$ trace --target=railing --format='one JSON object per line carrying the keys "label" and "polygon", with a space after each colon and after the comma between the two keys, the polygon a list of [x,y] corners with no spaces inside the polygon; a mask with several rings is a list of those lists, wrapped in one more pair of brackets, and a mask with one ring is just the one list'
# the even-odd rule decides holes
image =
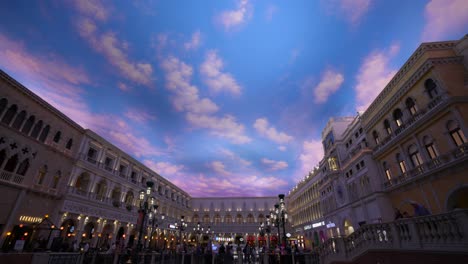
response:
{"label": "railing", "polygon": [[468,142],[451,151],[432,160],[412,169],[389,180],[384,183],[384,188],[392,188],[396,185],[402,184],[411,180],[421,175],[428,175],[432,172],[442,167],[448,166],[452,166],[452,163],[460,161],[468,157]]}
{"label": "railing", "polygon": [[0,175],[0,179],[1,181],[12,182],[16,184],[21,184],[24,179],[24,176],[22,175],[17,174],[10,172],[5,171],[1,171]]}
{"label": "railing", "polygon": [[377,153],[383,150],[387,146],[391,145],[389,143],[399,139],[397,139],[401,133],[407,130],[415,124],[419,120],[432,115],[433,109],[440,105],[444,102],[444,98],[442,96],[438,96],[429,102],[426,109],[422,109],[413,115],[394,131],[394,133],[388,136],[381,141],[374,149],[374,153]]}
{"label": "railing", "polygon": [[389,223],[371,224],[360,227],[357,231],[346,237],[330,238],[321,245],[319,250],[322,263],[325,264],[337,261],[351,261],[371,250],[374,251],[382,250],[401,251],[413,250],[417,251],[466,253],[468,246],[468,210],[457,210],[449,213],[419,217],[402,219]]}

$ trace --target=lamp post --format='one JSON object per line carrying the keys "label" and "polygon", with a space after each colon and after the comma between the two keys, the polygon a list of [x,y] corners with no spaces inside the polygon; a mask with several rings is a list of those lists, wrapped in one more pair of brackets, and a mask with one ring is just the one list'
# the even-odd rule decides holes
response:
{"label": "lamp post", "polygon": [[197,244],[201,244],[200,242],[202,234],[203,234],[204,229],[198,221],[196,227],[193,228],[195,234],[197,234]]}
{"label": "lamp post", "polygon": [[285,195],[284,194],[280,194],[278,195],[279,201],[279,220],[282,225],[283,233],[283,242],[286,247],[287,242],[287,238],[285,228],[285,224],[287,221],[288,216],[287,213],[284,199],[285,197]]}
{"label": "lamp post", "polygon": [[152,195],[151,197],[152,189],[152,188],[154,184],[152,181],[147,181],[146,186],[147,184],[147,186],[146,190],[144,190],[140,191],[139,197],[140,201],[138,213],[139,213],[138,221],[139,227],[139,233],[136,253],[138,254],[139,250],[140,252],[142,248],[142,244],[141,242],[143,234],[143,230],[145,230],[146,220],[146,215],[153,211],[154,209],[155,199]]}
{"label": "lamp post", "polygon": [[[153,239],[154,232],[155,230],[155,226],[157,229],[158,225],[158,219],[157,215],[158,211],[157,212],[158,206],[159,205],[153,205],[152,207],[152,211],[150,211],[148,217],[151,224],[151,231],[150,235],[149,244],[148,245],[150,246]],[[164,221],[165,215],[163,214],[161,214],[161,220]],[[156,233],[156,239],[157,237],[158,233],[157,235]]]}
{"label": "lamp post", "polygon": [[182,215],[179,223],[175,223],[175,227],[178,231],[179,229],[179,242],[181,246],[182,244],[182,232],[185,231],[186,227],[187,227],[187,223],[184,220],[184,216]]}
{"label": "lamp post", "polygon": [[270,218],[272,222],[272,225],[277,227],[277,229],[278,239],[280,240],[279,243],[281,243],[281,236],[280,227],[279,204],[275,204],[274,206],[275,208],[274,210],[270,212]]}

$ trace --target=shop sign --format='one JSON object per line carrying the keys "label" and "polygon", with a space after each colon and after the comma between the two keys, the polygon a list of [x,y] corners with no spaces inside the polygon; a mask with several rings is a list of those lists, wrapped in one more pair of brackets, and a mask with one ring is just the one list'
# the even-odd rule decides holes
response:
{"label": "shop sign", "polygon": [[34,223],[40,223],[43,219],[42,217],[26,216],[20,216],[19,220],[23,222]]}
{"label": "shop sign", "polygon": [[296,232],[301,232],[302,230],[302,228],[296,228]]}
{"label": "shop sign", "polygon": [[304,225],[304,230],[308,230],[312,228],[312,225],[306,225],[305,227]]}
{"label": "shop sign", "polygon": [[321,226],[325,225],[325,222],[323,221],[321,222],[320,222],[312,224],[312,228],[320,227]]}
{"label": "shop sign", "polygon": [[331,222],[326,225],[327,228],[331,228],[335,227],[335,223],[331,223]]}
{"label": "shop sign", "polygon": [[169,224],[168,227],[172,229],[176,229],[176,226],[172,224]]}

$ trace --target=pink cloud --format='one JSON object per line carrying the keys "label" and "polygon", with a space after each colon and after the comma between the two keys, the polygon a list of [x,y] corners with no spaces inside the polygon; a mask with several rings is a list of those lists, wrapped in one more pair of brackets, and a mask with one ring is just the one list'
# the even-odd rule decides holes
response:
{"label": "pink cloud", "polygon": [[127,118],[135,122],[142,123],[146,123],[150,121],[156,120],[156,118],[155,116],[148,113],[143,110],[139,109],[128,109],[124,114]]}
{"label": "pink cloud", "polygon": [[159,174],[164,177],[169,176],[167,177],[172,177],[176,175],[182,176],[183,170],[186,168],[182,165],[173,164],[169,162],[156,162],[152,160],[144,160],[143,163],[151,169]]}
{"label": "pink cloud", "polygon": [[278,149],[281,151],[286,151],[286,147],[284,146],[278,146]]}
{"label": "pink cloud", "polygon": [[333,0],[329,1],[323,1],[328,12],[333,14],[337,16],[344,17],[347,21],[353,25],[357,25],[361,20],[363,16],[367,13],[371,5],[371,0]]}
{"label": "pink cloud", "polygon": [[118,88],[122,91],[127,92],[131,90],[131,88],[127,85],[125,83],[119,82],[117,85]]}
{"label": "pink cloud", "polygon": [[211,134],[220,137],[225,138],[236,144],[243,144],[251,142],[251,138],[245,135],[245,127],[241,124],[236,121],[235,117],[228,115],[221,117],[206,115],[195,114],[191,113],[187,113],[186,118],[191,124],[197,127],[209,129]]}
{"label": "pink cloud", "polygon": [[292,136],[285,134],[287,133],[277,131],[276,128],[269,126],[269,122],[268,122],[267,118],[258,118],[253,125],[259,134],[277,143],[282,144],[290,142],[293,138]]}
{"label": "pink cloud", "polygon": [[312,139],[313,140],[305,141],[303,142],[302,149],[299,159],[300,165],[299,169],[295,175],[294,178],[297,182],[301,180],[316,166],[317,166],[324,156],[322,143],[320,139],[316,140]]}
{"label": "pink cloud", "polygon": [[199,48],[201,44],[202,37],[201,36],[201,32],[198,30],[193,33],[191,38],[189,42],[184,43],[184,48],[187,50],[195,50]]}
{"label": "pink cloud", "polygon": [[74,4],[77,10],[84,15],[89,16],[97,20],[103,21],[107,20],[109,16],[109,12],[108,7],[109,7],[109,3],[104,4],[103,1],[97,0],[73,0]]}
{"label": "pink cloud", "polygon": [[423,41],[439,41],[451,33],[462,32],[466,33],[468,22],[468,4],[466,0],[430,0],[425,7],[425,13],[426,23],[422,35]]}
{"label": "pink cloud", "polygon": [[213,161],[207,165],[207,167],[214,171],[216,174],[220,175],[227,176],[231,174],[230,172],[226,171],[225,166],[222,161]]}
{"label": "pink cloud", "polygon": [[336,71],[329,69],[328,68],[322,75],[320,83],[313,88],[314,92],[314,101],[317,103],[325,103],[330,95],[336,92],[340,87],[344,81],[344,75]]}
{"label": "pink cloud", "polygon": [[252,11],[252,7],[248,0],[238,0],[237,7],[236,9],[224,11],[218,15],[217,14],[216,21],[217,23],[224,27],[225,30],[228,31],[238,27],[246,22],[251,17]]}
{"label": "pink cloud", "polygon": [[240,165],[240,167],[244,167],[244,168],[249,166],[253,163],[249,161],[242,158],[241,157],[230,150],[228,149],[222,148],[221,150],[220,148],[220,153],[229,159],[235,162],[237,164],[235,165]]}
{"label": "pink cloud", "polygon": [[273,171],[286,169],[288,166],[287,162],[283,161],[279,161],[271,160],[266,158],[262,158],[261,161],[263,164],[268,166],[269,168],[269,170]]}
{"label": "pink cloud", "polygon": [[239,95],[241,92],[241,88],[237,81],[233,78],[231,74],[222,72],[224,65],[223,60],[218,56],[217,51],[211,50],[206,54],[205,61],[201,64],[200,68],[200,72],[202,76],[204,82],[213,92],[218,93],[222,91],[228,92],[234,95]]}
{"label": "pink cloud", "polygon": [[388,83],[397,71],[389,66],[390,60],[399,52],[399,45],[394,44],[388,50],[378,51],[373,51],[364,59],[362,64],[356,77],[357,82],[355,88],[356,95],[357,111],[365,111],[367,108]]}

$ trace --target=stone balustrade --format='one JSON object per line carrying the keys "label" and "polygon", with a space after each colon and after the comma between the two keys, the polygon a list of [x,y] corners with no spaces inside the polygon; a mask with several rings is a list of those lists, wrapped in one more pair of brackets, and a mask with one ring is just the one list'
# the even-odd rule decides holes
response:
{"label": "stone balustrade", "polygon": [[364,225],[355,232],[346,237],[339,237],[329,239],[322,244],[319,250],[321,261],[324,264],[342,261],[351,261],[369,251],[377,251],[381,250],[390,251],[419,251],[442,252],[466,252],[468,248],[468,210],[464,209],[442,214],[402,219],[388,223],[384,223]]}

